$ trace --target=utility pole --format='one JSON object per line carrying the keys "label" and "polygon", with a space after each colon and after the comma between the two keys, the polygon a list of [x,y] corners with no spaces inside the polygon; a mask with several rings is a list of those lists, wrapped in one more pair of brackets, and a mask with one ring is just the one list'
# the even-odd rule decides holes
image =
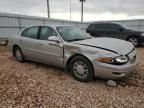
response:
{"label": "utility pole", "polygon": [[71,20],[71,0],[70,1],[70,22]]}
{"label": "utility pole", "polygon": [[47,13],[49,20],[50,18],[50,9],[49,4],[49,0],[47,0]]}
{"label": "utility pole", "polygon": [[80,0],[81,4],[81,22],[83,22],[83,3],[87,0]]}

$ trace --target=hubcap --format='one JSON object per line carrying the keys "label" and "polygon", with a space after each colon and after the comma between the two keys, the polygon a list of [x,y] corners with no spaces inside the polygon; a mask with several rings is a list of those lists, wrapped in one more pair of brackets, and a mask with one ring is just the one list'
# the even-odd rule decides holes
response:
{"label": "hubcap", "polygon": [[130,42],[135,46],[138,44],[136,43],[138,43],[136,38],[130,38],[129,41]]}
{"label": "hubcap", "polygon": [[85,78],[88,74],[88,69],[87,65],[83,62],[82,61],[79,61],[75,62],[73,66],[73,70],[76,76],[80,78]]}

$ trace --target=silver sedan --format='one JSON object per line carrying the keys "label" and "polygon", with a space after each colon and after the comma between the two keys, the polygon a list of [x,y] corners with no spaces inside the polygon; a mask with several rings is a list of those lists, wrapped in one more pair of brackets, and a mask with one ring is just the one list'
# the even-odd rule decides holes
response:
{"label": "silver sedan", "polygon": [[122,40],[111,38],[105,38],[107,37],[99,38],[94,38],[85,32],[75,27],[71,26],[33,26],[24,30],[21,35],[17,36],[14,36],[9,39],[9,45],[13,53],[13,55],[16,59],[16,60],[20,62],[24,62],[24,60],[30,60],[55,66],[64,68],[67,71],[71,73],[74,78],[80,81],[87,82],[93,80],[94,77],[98,77],[106,79],[118,79],[124,77],[135,70],[137,66],[137,59],[136,50],[133,45],[129,42]]}

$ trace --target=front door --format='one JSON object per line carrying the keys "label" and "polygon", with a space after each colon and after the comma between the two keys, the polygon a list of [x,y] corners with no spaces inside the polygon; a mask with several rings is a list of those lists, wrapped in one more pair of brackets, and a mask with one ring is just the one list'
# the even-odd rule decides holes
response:
{"label": "front door", "polygon": [[63,43],[61,42],[54,42],[48,41],[48,37],[53,36],[57,36],[57,34],[54,29],[51,29],[53,28],[46,26],[42,26],[44,27],[41,27],[39,36],[39,40],[37,46],[39,52],[39,56],[42,61],[48,64],[56,66],[63,67],[64,62],[63,47]]}

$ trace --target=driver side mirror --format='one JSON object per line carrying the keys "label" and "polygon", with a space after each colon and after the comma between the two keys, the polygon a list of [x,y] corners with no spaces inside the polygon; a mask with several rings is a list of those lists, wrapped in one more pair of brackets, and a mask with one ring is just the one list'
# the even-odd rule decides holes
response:
{"label": "driver side mirror", "polygon": [[57,36],[50,36],[49,38],[48,36],[48,41],[56,42],[59,43],[60,41]]}

